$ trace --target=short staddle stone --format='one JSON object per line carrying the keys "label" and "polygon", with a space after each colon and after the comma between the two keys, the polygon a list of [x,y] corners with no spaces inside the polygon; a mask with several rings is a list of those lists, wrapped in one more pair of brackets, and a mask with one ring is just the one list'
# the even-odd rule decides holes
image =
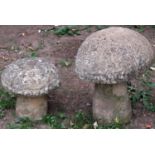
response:
{"label": "short staddle stone", "polygon": [[18,117],[27,117],[31,119],[32,120],[40,120],[47,112],[47,100],[46,96],[50,90],[52,90],[58,87],[59,85],[59,79],[57,70],[55,66],[51,61],[49,58],[37,57],[35,58],[24,58],[13,62],[7,66],[5,68],[2,73],[1,78],[1,82],[3,87],[10,92],[11,92],[17,95],[16,109],[16,113]]}

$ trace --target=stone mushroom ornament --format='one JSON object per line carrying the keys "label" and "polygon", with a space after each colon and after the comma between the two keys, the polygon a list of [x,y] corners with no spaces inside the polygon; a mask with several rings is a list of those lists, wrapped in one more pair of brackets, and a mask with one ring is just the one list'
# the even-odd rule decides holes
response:
{"label": "stone mushroom ornament", "polygon": [[1,82],[3,87],[10,92],[15,94],[17,95],[16,108],[16,115],[20,117],[27,117],[31,119],[32,120],[41,120],[44,115],[46,115],[47,109],[47,99],[46,95],[48,91],[53,89],[59,86],[59,79],[56,67],[54,65],[50,60],[51,59],[43,58],[24,58],[16,61],[8,65],[3,71],[1,77]]}
{"label": "stone mushroom ornament", "polygon": [[100,124],[109,123],[113,123],[118,122],[127,123],[131,120],[132,111],[127,89],[127,81],[138,75],[142,74],[145,69],[150,66],[151,62],[154,57],[154,52],[148,40],[143,36],[139,33],[130,29],[126,28],[118,27],[111,27],[106,29],[98,31],[87,37],[80,47],[77,54],[76,59],[76,68],[75,70],[81,79],[91,81],[95,83],[95,88],[93,98],[93,116]]}

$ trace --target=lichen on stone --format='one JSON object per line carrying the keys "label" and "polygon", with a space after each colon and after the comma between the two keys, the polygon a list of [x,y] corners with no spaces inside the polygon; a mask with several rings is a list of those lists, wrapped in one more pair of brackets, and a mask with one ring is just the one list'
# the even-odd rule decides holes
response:
{"label": "lichen on stone", "polygon": [[20,59],[6,66],[2,73],[1,78],[1,82],[3,87],[9,91],[16,94],[20,95],[31,96],[38,96],[43,94],[47,94],[49,90],[54,89],[54,88],[59,86],[59,79],[56,67],[54,65],[50,60],[51,59],[43,58],[22,58],[24,59]]}
{"label": "lichen on stone", "polygon": [[112,27],[99,31],[98,31],[87,37],[80,47],[77,54],[76,59],[76,68],[75,70],[81,79],[89,80],[98,83],[109,84],[113,84],[128,80],[133,77],[139,74],[150,65],[154,57],[154,52],[148,40],[143,36],[139,33],[134,31],[127,28],[117,27]]}

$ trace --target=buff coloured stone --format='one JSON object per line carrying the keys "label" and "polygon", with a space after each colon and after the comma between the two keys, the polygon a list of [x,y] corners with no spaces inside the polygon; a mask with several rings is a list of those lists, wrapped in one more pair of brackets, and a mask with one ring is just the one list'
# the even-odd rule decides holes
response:
{"label": "buff coloured stone", "polygon": [[124,81],[128,81],[134,76],[139,74],[150,65],[153,58],[154,54],[153,50],[148,40],[143,36],[139,33],[134,31],[127,28],[117,27],[113,27],[105,29],[98,31],[87,37],[80,47],[77,54],[76,59],[76,72],[82,80],[83,79],[92,81],[96,83],[111,84],[115,84]]}
{"label": "buff coloured stone", "polygon": [[76,56],[75,69],[76,73],[79,75],[80,79],[87,80],[95,83],[95,87],[93,99],[93,116],[95,120],[102,124],[109,123],[114,123],[118,122],[127,123],[130,121],[132,112],[129,98],[127,90],[127,86],[126,82],[136,76],[144,72],[150,65],[154,57],[154,52],[150,43],[144,36],[137,32],[127,28],[117,27],[111,27],[96,32],[87,37],[80,47]]}

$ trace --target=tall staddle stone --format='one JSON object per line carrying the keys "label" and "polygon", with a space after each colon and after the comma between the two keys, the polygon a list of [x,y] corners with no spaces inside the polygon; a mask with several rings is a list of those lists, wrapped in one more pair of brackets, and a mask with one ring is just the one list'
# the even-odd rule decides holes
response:
{"label": "tall staddle stone", "polygon": [[150,43],[144,36],[137,32],[127,28],[119,27],[112,27],[95,32],[87,37],[80,47],[77,54],[76,59],[76,67],[75,72],[79,75],[80,79],[89,81],[94,83],[95,87],[93,99],[93,118],[101,124],[121,122],[122,123],[126,123],[130,122],[132,114],[131,106],[127,89],[127,82],[133,78],[141,74],[150,66],[152,61],[154,57],[154,52]]}

